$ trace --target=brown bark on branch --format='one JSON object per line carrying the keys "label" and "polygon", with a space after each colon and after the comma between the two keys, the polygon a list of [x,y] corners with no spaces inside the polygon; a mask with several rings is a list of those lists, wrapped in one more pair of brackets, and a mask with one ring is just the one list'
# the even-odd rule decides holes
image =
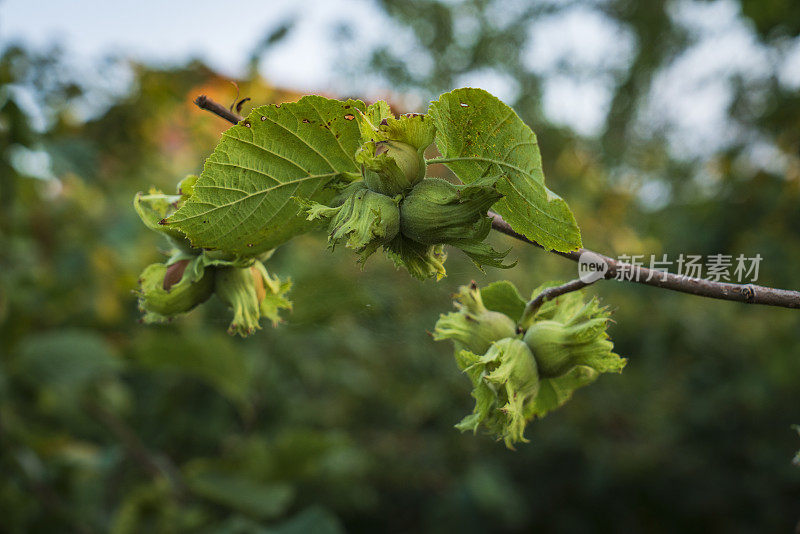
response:
{"label": "brown bark on branch", "polygon": [[[618,272],[626,275],[618,280],[637,283],[709,298],[790,308],[800,308],[800,292],[766,287],[753,284],[738,284],[691,278],[671,273],[655,271],[645,267],[632,265],[583,248],[569,253],[552,252],[577,262],[583,253],[591,253],[603,260],[608,266],[604,279],[617,279]],[[489,212],[495,230],[537,247],[544,248],[539,244],[514,231],[501,216],[493,212]]]}
{"label": "brown bark on branch", "polygon": [[535,298],[531,300],[527,303],[522,316],[519,322],[523,327],[527,327],[528,322],[545,302],[552,300],[558,297],[571,292],[580,290],[594,283],[593,281],[586,282],[580,279],[576,279],[561,285],[548,288],[544,290]]}
{"label": "brown bark on branch", "polygon": [[194,102],[199,108],[209,111],[230,122],[236,124],[244,118],[204,95],[199,95]]}

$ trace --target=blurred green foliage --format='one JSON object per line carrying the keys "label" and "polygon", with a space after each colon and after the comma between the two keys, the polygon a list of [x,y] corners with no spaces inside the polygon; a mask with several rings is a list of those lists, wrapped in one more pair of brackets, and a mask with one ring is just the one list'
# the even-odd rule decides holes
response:
{"label": "blurred green foliage", "polygon": [[[226,310],[215,301],[164,327],[139,325],[133,289],[140,269],[158,259],[159,236],[142,228],[130,204],[134,193],[155,186],[169,191],[184,174],[198,172],[226,123],[192,108],[191,99],[201,92],[226,102],[234,97],[228,83],[199,63],[165,69],[133,64],[131,90],[125,95],[103,95],[72,76],[58,51],[37,52],[8,46],[0,62],[0,532],[207,532],[212,533],[532,531],[581,532],[786,532],[798,521],[800,470],[790,464],[798,439],[789,426],[800,421],[800,314],[791,310],[750,307],[608,282],[592,290],[616,311],[610,333],[617,352],[630,359],[625,371],[578,392],[568,407],[528,427],[529,443],[513,453],[486,437],[461,434],[452,428],[471,407],[469,380],[458,373],[449,346],[434,343],[427,334],[459,285],[474,277],[482,285],[506,276],[525,292],[549,279],[572,277],[575,265],[555,256],[514,244],[515,269],[482,275],[454,250],[443,282],[418,283],[377,256],[361,272],[346,250],[327,253],[323,235],[306,235],[277,251],[269,266],[276,274],[293,277],[295,310],[285,325],[242,340],[225,335]],[[450,88],[457,73],[486,64],[504,70],[524,88],[515,107],[539,135],[548,183],[571,204],[589,247],[611,254],[762,254],[761,284],[797,288],[800,259],[799,95],[768,79],[765,107],[748,107],[748,84],[742,84],[729,113],[741,127],[773,139],[788,162],[787,173],[771,172],[753,163],[746,144],[702,160],[675,160],[665,151],[663,138],[633,128],[634,116],[658,69],[688,46],[685,34],[671,22],[665,2],[611,1],[599,9],[635,33],[639,44],[628,72],[621,74],[604,134],[588,139],[547,123],[540,109],[539,78],[525,69],[518,50],[528,23],[551,7],[524,10],[502,29],[490,22],[497,3],[474,0],[464,8],[478,17],[476,38],[466,43],[454,36],[455,3],[421,0],[384,4],[388,13],[413,31],[435,64],[426,76],[410,76],[390,49],[378,50],[373,67],[404,89],[434,92]],[[767,47],[797,34],[794,2],[770,2],[769,13],[742,2]],[[255,79],[239,81],[243,93],[261,104],[297,98]],[[649,178],[667,185],[672,195],[662,209],[643,207],[636,194]],[[691,179],[698,169],[708,169],[712,185]],[[89,101],[95,111],[87,117],[75,112]],[[494,246],[506,249],[513,242],[495,235]],[[620,169],[644,178],[627,181]]]}

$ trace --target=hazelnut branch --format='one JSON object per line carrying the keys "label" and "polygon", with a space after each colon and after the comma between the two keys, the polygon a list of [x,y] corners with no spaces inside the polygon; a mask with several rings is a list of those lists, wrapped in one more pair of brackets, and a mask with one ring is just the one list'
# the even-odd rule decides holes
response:
{"label": "hazelnut branch", "polygon": [[580,290],[594,283],[596,280],[585,282],[580,279],[576,279],[561,285],[548,288],[544,290],[538,295],[527,303],[522,316],[518,323],[526,328],[529,321],[543,304],[560,296],[571,292]]}
{"label": "hazelnut branch", "polygon": [[[604,261],[609,266],[603,278],[638,283],[704,297],[746,303],[800,309],[800,292],[796,291],[773,288],[752,284],[739,284],[699,279],[650,269],[645,267],[622,262],[587,249],[582,248],[566,253],[551,251],[557,254],[577,262],[582,254],[589,253]],[[500,215],[490,211],[488,215],[492,218],[492,225],[495,230],[537,247],[544,248],[539,244],[514,231]]]}
{"label": "hazelnut branch", "polygon": [[230,122],[236,124],[243,119],[243,117],[225,107],[204,95],[199,95],[194,102],[201,109],[209,111]]}
{"label": "hazelnut branch", "polygon": [[[789,308],[800,309],[800,292],[796,291],[773,288],[752,284],[739,284],[692,278],[671,273],[652,270],[645,267],[625,263],[587,249],[582,248],[575,251],[567,252],[550,251],[576,262],[585,253],[591,253],[604,261],[609,266],[603,278],[632,282],[709,298],[747,303]],[[204,95],[199,95],[194,103],[202,109],[209,111],[230,122],[235,125],[244,118]],[[489,211],[488,215],[492,218],[492,226],[494,230],[524,242],[544,249],[543,246],[514,231],[511,227],[499,214]],[[576,287],[565,292],[573,291],[581,287]],[[580,281],[577,280],[564,285],[569,285]],[[627,276],[617,276],[623,273]]]}

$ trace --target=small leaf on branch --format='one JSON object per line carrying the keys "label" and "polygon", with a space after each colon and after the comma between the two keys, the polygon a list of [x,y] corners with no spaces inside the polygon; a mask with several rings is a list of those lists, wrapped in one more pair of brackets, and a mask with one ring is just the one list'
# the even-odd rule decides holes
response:
{"label": "small leaf on branch", "polygon": [[494,282],[483,288],[480,291],[485,307],[490,310],[503,313],[516,322],[520,320],[524,311],[526,303],[515,286],[511,282],[504,280]]}
{"label": "small leaf on branch", "polygon": [[181,199],[181,195],[167,195],[155,189],[151,189],[147,194],[141,193],[137,193],[134,198],[134,208],[142,221],[148,228],[174,239],[183,240],[184,238],[183,234],[175,228],[160,224],[160,222],[176,211],[178,204]]}

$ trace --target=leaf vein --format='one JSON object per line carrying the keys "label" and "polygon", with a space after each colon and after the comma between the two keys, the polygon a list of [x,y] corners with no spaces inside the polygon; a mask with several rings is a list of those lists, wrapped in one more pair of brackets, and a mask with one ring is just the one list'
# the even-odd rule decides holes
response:
{"label": "leaf vein", "polygon": [[185,217],[178,221],[182,222],[207,215],[212,212],[244,201],[251,197],[259,195],[265,195],[271,191],[286,186],[291,186],[304,181],[329,177],[333,177],[341,173],[337,172],[317,175],[312,175],[290,182],[283,182],[271,187],[251,193],[246,196],[221,205],[216,205],[206,201],[195,200],[195,202],[215,206],[213,209],[193,215]]}
{"label": "leaf vein", "polygon": [[[325,129],[329,134],[334,137],[334,139],[344,155],[346,160],[353,161],[354,155],[352,154],[348,154],[341,143],[340,139],[337,137],[335,135],[330,129]],[[320,117],[321,120],[324,120],[322,114],[316,106],[310,101],[309,103],[311,106],[317,113]]]}
{"label": "leaf vein", "polygon": [[238,141],[244,144],[252,146],[286,161],[292,165],[303,171],[304,173],[308,173],[309,171],[299,166],[298,164],[286,157],[281,155],[253,142],[245,140],[241,138],[232,136],[233,135],[228,134],[227,137],[229,139]]}
{"label": "leaf vein", "polygon": [[[275,177],[257,169],[252,168],[243,166],[239,164],[231,163],[226,163],[214,161],[209,161],[207,165],[215,165],[226,166],[243,169],[249,171],[251,171],[264,176],[274,181],[276,185],[282,183],[286,183]],[[308,175],[308,171],[304,171],[303,175]]]}
{"label": "leaf vein", "polygon": [[[298,133],[291,130],[286,126],[278,122],[270,116],[265,115],[268,120],[279,127],[293,135],[297,139],[306,146],[308,147],[325,161],[331,170],[334,171],[335,167],[331,163],[325,156],[314,147],[298,135]],[[293,113],[292,115],[297,118]]]}

